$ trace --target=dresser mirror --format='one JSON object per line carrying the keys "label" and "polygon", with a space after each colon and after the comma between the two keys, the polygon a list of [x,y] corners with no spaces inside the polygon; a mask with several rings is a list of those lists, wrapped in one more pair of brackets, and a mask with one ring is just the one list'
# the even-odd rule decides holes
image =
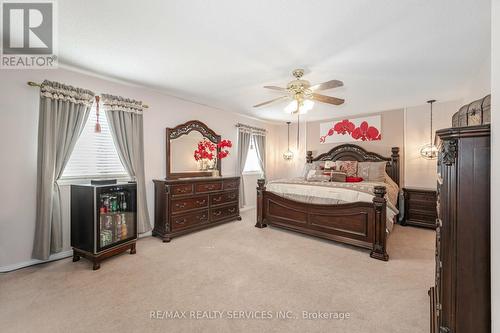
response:
{"label": "dresser mirror", "polygon": [[[173,128],[166,128],[166,179],[190,177],[202,177],[211,176],[215,173],[220,175],[221,167],[220,160],[216,158],[218,151],[217,144],[221,141],[221,136],[216,133],[202,122],[194,120],[177,126]],[[199,143],[203,143],[207,146],[213,147],[212,156],[202,156],[196,153]]]}

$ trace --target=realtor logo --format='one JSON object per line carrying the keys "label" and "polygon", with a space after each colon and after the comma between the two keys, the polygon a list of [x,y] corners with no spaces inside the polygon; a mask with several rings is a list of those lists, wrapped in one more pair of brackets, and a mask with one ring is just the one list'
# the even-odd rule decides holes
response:
{"label": "realtor logo", "polygon": [[44,69],[49,68],[53,68],[57,66],[54,44],[55,39],[54,32],[54,8],[55,4],[51,1],[30,2],[12,1],[4,1],[2,4],[2,41],[1,68],[29,69],[40,68]]}

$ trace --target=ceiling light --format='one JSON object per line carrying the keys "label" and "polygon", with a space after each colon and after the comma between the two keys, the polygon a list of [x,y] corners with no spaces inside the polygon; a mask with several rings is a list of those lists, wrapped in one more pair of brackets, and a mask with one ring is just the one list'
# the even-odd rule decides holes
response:
{"label": "ceiling light", "polygon": [[436,100],[430,100],[426,102],[430,104],[430,140],[429,144],[424,145],[420,150],[420,154],[423,158],[431,160],[436,159],[438,155],[438,149],[433,143],[433,130],[432,126],[433,114],[433,104]]}
{"label": "ceiling light", "polygon": [[287,141],[288,145],[287,151],[284,152],[283,155],[284,160],[289,160],[293,159],[293,153],[290,149],[289,144],[289,136],[290,122],[287,122],[288,130],[288,137]]}
{"label": "ceiling light", "polygon": [[300,102],[299,107],[297,107],[298,103],[297,99],[292,101],[284,108],[284,112],[291,114],[293,114],[297,112],[297,108],[298,109],[300,114],[304,114],[306,113],[314,107],[314,102],[311,100],[306,99],[306,100]]}

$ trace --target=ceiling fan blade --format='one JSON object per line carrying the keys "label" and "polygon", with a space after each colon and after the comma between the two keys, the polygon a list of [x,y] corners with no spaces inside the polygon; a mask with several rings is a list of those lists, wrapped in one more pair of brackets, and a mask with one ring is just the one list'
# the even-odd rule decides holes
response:
{"label": "ceiling fan blade", "polygon": [[275,86],[265,86],[263,87],[269,89],[273,90],[282,91],[286,92],[288,90],[285,88],[283,88]]}
{"label": "ceiling fan blade", "polygon": [[314,91],[318,91],[330,89],[343,86],[343,82],[338,80],[333,80],[322,83],[314,85],[309,88],[310,90]]}
{"label": "ceiling fan blade", "polygon": [[281,100],[286,99],[289,97],[287,96],[280,96],[280,97],[264,102],[253,106],[256,108],[259,107],[269,104],[270,104],[277,101]]}
{"label": "ceiling fan blade", "polygon": [[313,93],[312,95],[312,99],[320,102],[332,104],[336,105],[340,105],[344,103],[344,99],[341,99],[329,96]]}

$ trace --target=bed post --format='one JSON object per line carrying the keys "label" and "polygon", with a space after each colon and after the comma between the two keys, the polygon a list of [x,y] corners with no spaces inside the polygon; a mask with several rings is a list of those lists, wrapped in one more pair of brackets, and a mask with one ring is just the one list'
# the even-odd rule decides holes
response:
{"label": "bed post", "polygon": [[388,261],[389,257],[386,251],[386,200],[385,198],[386,190],[385,186],[375,186],[374,191],[375,196],[374,196],[373,200],[375,211],[375,235],[374,239],[373,248],[370,254],[371,257],[379,260]]}
{"label": "bed post", "polygon": [[393,179],[399,187],[401,187],[400,180],[400,170],[399,151],[399,147],[392,147],[391,152],[393,153],[391,154],[392,170],[393,174],[392,175]]}
{"label": "bed post", "polygon": [[306,154],[306,163],[312,163],[313,158],[312,153],[312,151],[307,151]]}
{"label": "bed post", "polygon": [[257,184],[258,184],[257,191],[257,221],[255,227],[259,228],[263,228],[267,227],[263,220],[263,212],[264,198],[263,198],[265,190],[265,179],[258,179]]}

